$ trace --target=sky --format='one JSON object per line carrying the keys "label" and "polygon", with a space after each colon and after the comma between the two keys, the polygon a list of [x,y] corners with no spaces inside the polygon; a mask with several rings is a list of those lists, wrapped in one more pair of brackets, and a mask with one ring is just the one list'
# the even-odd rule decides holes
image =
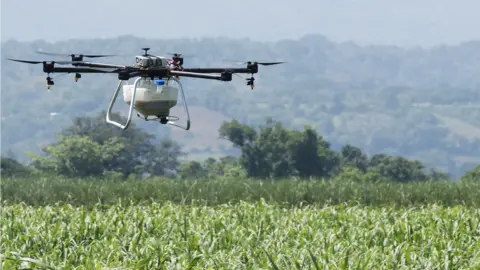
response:
{"label": "sky", "polygon": [[147,0],[124,1],[120,0],[83,0],[79,1],[53,0],[1,0],[1,38],[3,42],[9,39],[24,41],[43,39],[53,42],[73,38],[109,38],[121,35],[132,35],[149,38],[212,37],[224,36],[234,38],[248,38],[261,41],[271,41],[283,39],[297,39],[308,34],[321,34],[333,41],[353,41],[361,45],[370,44],[408,46],[434,46],[440,44],[456,44],[467,41],[480,39],[480,17],[478,13],[480,1],[476,0],[292,0],[186,0],[179,1]]}

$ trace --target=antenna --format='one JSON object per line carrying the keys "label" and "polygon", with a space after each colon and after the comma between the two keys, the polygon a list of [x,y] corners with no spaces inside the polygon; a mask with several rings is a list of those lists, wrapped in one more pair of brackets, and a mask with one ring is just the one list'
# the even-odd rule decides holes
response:
{"label": "antenna", "polygon": [[148,56],[148,50],[151,48],[143,48],[141,49],[145,51],[145,52],[144,56]]}

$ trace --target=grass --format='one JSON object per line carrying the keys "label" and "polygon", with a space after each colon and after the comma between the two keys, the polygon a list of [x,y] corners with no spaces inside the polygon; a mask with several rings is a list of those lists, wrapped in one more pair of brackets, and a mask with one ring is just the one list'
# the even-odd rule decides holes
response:
{"label": "grass", "polygon": [[[464,206],[449,208],[432,205],[416,208],[404,208],[352,206],[307,206],[288,209],[261,200],[254,203],[225,204],[212,207],[200,204],[184,205],[169,203],[151,203],[147,205],[120,203],[107,207],[98,205],[92,208],[65,205],[34,207],[21,204],[7,206],[2,209],[2,252],[8,254],[12,251],[59,269],[149,269],[276,269],[348,269],[478,269],[480,265],[480,211]],[[4,269],[19,269],[22,262],[27,268],[39,264],[23,262],[10,254],[10,259],[3,262]]]}
{"label": "grass", "polygon": [[268,202],[287,205],[314,204],[318,205],[347,203],[375,206],[412,206],[428,204],[440,204],[446,206],[464,205],[473,206],[480,206],[480,181],[476,182],[426,182],[405,184],[386,182],[377,183],[336,180],[271,180],[265,181],[245,179],[230,179],[184,180],[160,178],[141,180],[129,180],[125,181],[98,179],[71,179],[59,177],[51,178],[44,177],[19,179],[2,177],[1,181],[2,199],[3,204],[24,203],[28,205],[41,206],[63,203],[86,206],[98,203],[105,204],[115,204],[120,200],[138,203],[145,202],[157,202],[190,203],[194,201],[201,201],[209,205],[215,205],[242,201],[255,202],[263,198]]}

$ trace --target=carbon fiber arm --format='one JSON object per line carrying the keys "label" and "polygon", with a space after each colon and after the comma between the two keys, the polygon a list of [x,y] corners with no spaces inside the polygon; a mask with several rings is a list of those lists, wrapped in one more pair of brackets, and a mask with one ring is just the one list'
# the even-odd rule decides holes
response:
{"label": "carbon fiber arm", "polygon": [[187,77],[196,78],[207,79],[211,79],[225,81],[231,81],[232,78],[231,73],[226,72],[225,73],[223,69],[221,75],[213,74],[208,74],[192,72],[182,71],[170,71],[169,74],[173,76]]}
{"label": "carbon fiber arm", "polygon": [[225,72],[236,73],[244,73],[248,74],[257,73],[257,71],[253,68],[183,68],[183,71],[189,72],[202,73],[221,73]]}

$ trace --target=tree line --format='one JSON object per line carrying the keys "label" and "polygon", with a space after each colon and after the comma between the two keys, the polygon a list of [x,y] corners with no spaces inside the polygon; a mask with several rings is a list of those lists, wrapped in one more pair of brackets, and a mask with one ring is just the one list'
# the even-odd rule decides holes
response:
{"label": "tree line", "polygon": [[[304,179],[313,178],[322,178],[326,179],[341,175],[353,179],[364,181],[384,181],[405,182],[449,179],[448,174],[434,169],[428,169],[420,161],[398,156],[379,154],[368,157],[360,148],[347,144],[338,151],[333,150],[330,143],[312,128],[307,126],[302,130],[287,129],[282,123],[269,119],[262,125],[255,127],[243,124],[236,120],[224,122],[219,130],[220,138],[228,140],[242,153],[237,157],[228,156],[217,159],[209,158],[203,161],[181,161],[187,154],[182,151],[181,145],[170,139],[157,140],[155,136],[146,132],[132,124],[127,130],[121,130],[105,123],[105,111],[95,116],[77,117],[72,124],[58,136],[58,141],[43,148],[43,155],[29,154],[32,162],[25,166],[12,158],[2,157],[1,170],[3,176],[22,176],[36,174],[51,174],[69,177],[97,177],[114,176],[118,178],[142,178],[156,176],[187,179],[200,178],[213,178],[221,176],[262,179],[278,179],[296,177]],[[480,172],[480,166],[465,174],[464,178],[477,178]],[[119,121],[125,121],[124,117],[115,113],[114,118]]]}

